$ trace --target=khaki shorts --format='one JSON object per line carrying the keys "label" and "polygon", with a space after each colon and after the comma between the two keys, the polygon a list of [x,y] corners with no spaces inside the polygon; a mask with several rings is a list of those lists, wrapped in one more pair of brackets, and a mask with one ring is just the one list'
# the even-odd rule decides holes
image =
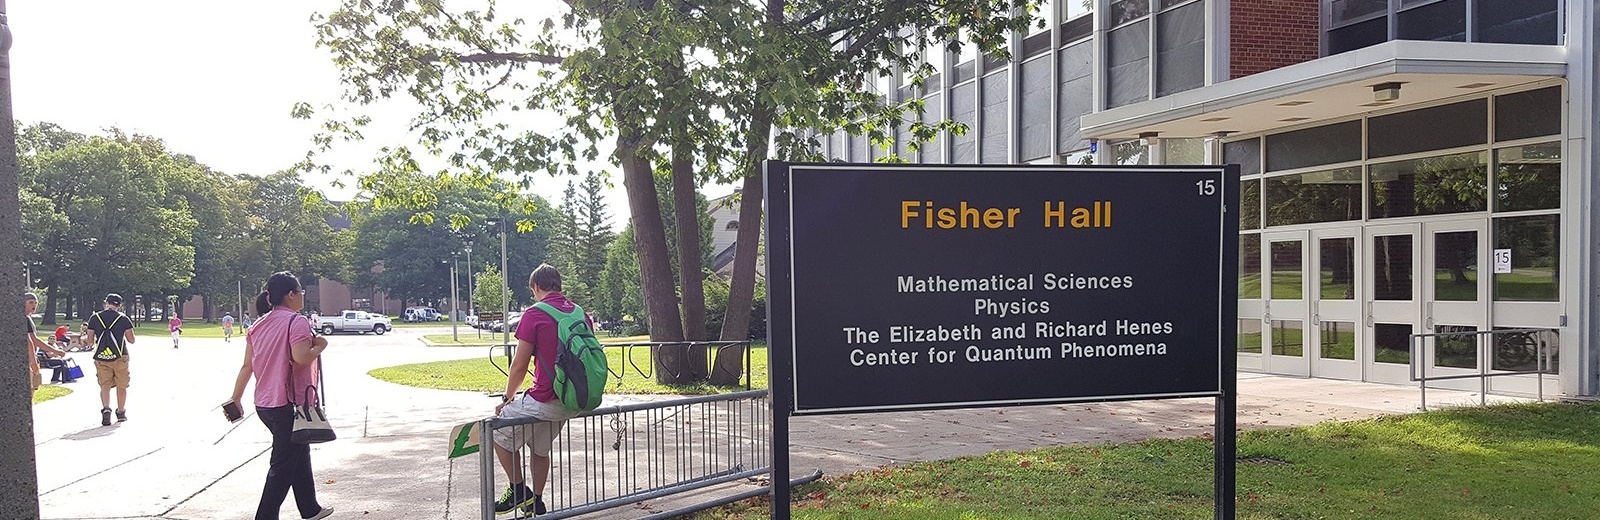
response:
{"label": "khaki shorts", "polygon": [[125,389],[129,387],[129,358],[125,356],[114,361],[95,360],[97,382],[101,388],[116,388]]}
{"label": "khaki shorts", "polygon": [[509,450],[516,450],[519,443],[528,446],[534,455],[547,458],[551,451],[555,435],[564,430],[565,421],[580,413],[568,410],[557,401],[540,402],[525,394],[503,408],[499,417],[504,418],[515,418],[530,417],[541,418],[542,422],[496,429],[493,434],[494,444]]}

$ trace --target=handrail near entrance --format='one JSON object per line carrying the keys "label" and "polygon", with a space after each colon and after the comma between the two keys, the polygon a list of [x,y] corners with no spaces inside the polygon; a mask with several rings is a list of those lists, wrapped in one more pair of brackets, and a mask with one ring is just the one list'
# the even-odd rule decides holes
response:
{"label": "handrail near entrance", "polygon": [[[724,374],[742,378],[745,390],[752,390],[753,345],[751,341],[707,341],[606,343],[602,344],[603,349],[618,348],[623,350],[623,367],[607,367],[614,381],[620,386],[624,377],[628,374],[630,367],[635,374],[648,379],[653,377],[656,367],[653,362],[641,367],[634,360],[633,353],[635,348],[643,347],[649,351],[653,360],[657,350],[670,348],[681,349],[690,354],[702,349],[706,359],[706,365],[713,375]],[[715,362],[729,348],[736,349],[743,349],[743,374],[730,374],[728,370]],[[490,362],[504,374],[511,364],[516,343],[504,343],[491,348],[501,349],[507,365],[503,367],[495,363],[494,354],[490,354]],[[675,378],[679,375],[674,373]]]}
{"label": "handrail near entrance", "polygon": [[[1410,380],[1418,382],[1421,390],[1421,410],[1427,411],[1426,393],[1428,381],[1436,381],[1477,378],[1480,382],[1480,405],[1486,404],[1487,379],[1491,377],[1536,374],[1539,401],[1543,402],[1543,375],[1556,373],[1551,371],[1550,354],[1547,342],[1541,333],[1559,333],[1557,328],[1519,328],[1418,334],[1410,334]],[[1426,359],[1422,341],[1427,338],[1435,338],[1435,352],[1437,352],[1437,337],[1474,337],[1480,373],[1439,376],[1428,376],[1427,369],[1429,364]],[[1520,334],[1527,336],[1532,343],[1535,351],[1535,371],[1496,371],[1491,373],[1488,368],[1493,362],[1493,353],[1490,348],[1491,342],[1485,341],[1485,336]]]}
{"label": "handrail near entrance", "polygon": [[[602,407],[570,420],[552,434],[550,481],[543,496],[550,512],[538,518],[561,519],[770,474],[772,470],[771,403],[767,389]],[[480,421],[480,519],[495,519],[497,460],[491,445],[495,430],[512,428],[512,438],[522,439],[543,421],[529,417],[508,419],[493,417]],[[772,491],[770,485],[672,510],[673,514],[685,514]],[[528,444],[519,445],[517,459],[525,476],[534,474]],[[800,484],[821,478],[820,470],[790,483]]]}

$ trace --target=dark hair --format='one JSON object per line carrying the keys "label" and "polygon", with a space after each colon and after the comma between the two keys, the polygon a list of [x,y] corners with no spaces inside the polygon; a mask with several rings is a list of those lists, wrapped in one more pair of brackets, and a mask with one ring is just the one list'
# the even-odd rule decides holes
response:
{"label": "dark hair", "polygon": [[262,291],[257,297],[255,306],[258,314],[265,314],[271,311],[274,306],[281,305],[288,294],[301,288],[300,282],[294,275],[287,271],[272,274],[266,282]]}
{"label": "dark hair", "polygon": [[562,287],[561,276],[556,268],[547,264],[542,263],[531,272],[529,280],[530,285],[546,291],[561,291]]}

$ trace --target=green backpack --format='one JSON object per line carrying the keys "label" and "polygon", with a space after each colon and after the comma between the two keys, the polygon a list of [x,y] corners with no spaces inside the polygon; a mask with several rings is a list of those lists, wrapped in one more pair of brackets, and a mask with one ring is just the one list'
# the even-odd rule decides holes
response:
{"label": "green backpack", "polygon": [[582,307],[575,305],[572,312],[564,313],[544,302],[538,302],[534,306],[549,315],[556,321],[560,345],[555,362],[554,393],[566,409],[578,411],[589,411],[599,407],[609,372],[608,361],[600,343],[591,330]]}

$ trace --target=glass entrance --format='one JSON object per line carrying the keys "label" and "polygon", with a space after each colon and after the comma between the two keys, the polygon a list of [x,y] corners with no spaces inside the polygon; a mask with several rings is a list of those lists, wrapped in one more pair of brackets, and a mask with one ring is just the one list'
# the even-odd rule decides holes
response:
{"label": "glass entrance", "polygon": [[1310,347],[1307,352],[1311,359],[1311,376],[1361,381],[1359,338],[1363,336],[1360,292],[1363,288],[1358,279],[1357,259],[1361,257],[1358,248],[1362,244],[1360,228],[1314,230],[1309,243],[1313,247],[1311,272],[1316,273],[1312,290]]}
{"label": "glass entrance", "polygon": [[1365,316],[1366,339],[1361,343],[1367,381],[1400,384],[1409,384],[1410,335],[1421,330],[1421,284],[1417,274],[1421,269],[1420,240],[1421,224],[1371,226],[1365,229]]}
{"label": "glass entrance", "polygon": [[1266,298],[1262,347],[1268,372],[1287,375],[1310,376],[1310,365],[1307,353],[1307,327],[1310,323],[1308,290],[1310,277],[1306,276],[1309,264],[1307,252],[1308,233],[1304,231],[1267,233],[1262,234],[1264,259],[1263,266],[1268,273],[1263,278],[1262,295]]}
{"label": "glass entrance", "polygon": [[[1424,281],[1424,326],[1429,333],[1462,333],[1458,336],[1437,337],[1423,343],[1425,350],[1423,358],[1428,364],[1427,373],[1439,375],[1477,373],[1486,360],[1483,354],[1490,339],[1466,334],[1484,329],[1489,321],[1489,281],[1483,266],[1488,266],[1487,221],[1472,221],[1424,223],[1425,276]],[[1458,380],[1429,384],[1438,387],[1478,390],[1480,384],[1475,380]]]}

